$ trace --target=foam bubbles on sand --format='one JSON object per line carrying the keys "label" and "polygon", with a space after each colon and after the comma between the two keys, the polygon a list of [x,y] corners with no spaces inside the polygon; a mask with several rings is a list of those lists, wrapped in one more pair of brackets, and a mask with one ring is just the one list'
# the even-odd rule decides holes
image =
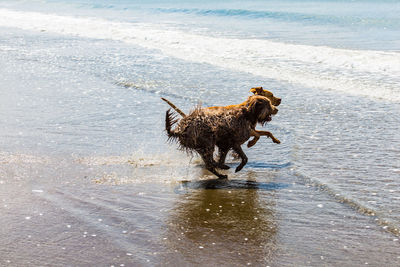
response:
{"label": "foam bubbles on sand", "polygon": [[182,160],[181,153],[175,152],[177,151],[172,152],[170,151],[165,153],[157,154],[147,154],[142,151],[137,151],[131,155],[123,156],[93,156],[78,158],[77,162],[81,164],[92,166],[120,165],[127,164],[136,167],[166,166],[178,166],[182,164]]}
{"label": "foam bubbles on sand", "polygon": [[46,157],[40,156],[42,157],[32,155],[24,154],[14,154],[6,152],[0,152],[0,164],[29,164],[42,163],[46,163],[50,160]]}

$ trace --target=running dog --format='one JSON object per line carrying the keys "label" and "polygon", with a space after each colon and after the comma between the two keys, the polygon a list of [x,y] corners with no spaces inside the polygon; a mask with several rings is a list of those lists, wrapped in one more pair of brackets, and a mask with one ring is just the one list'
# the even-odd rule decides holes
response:
{"label": "running dog", "polygon": [[[263,96],[268,98],[273,106],[279,106],[281,102],[281,98],[275,97],[272,92],[271,92],[267,90],[263,89],[263,87],[255,87],[250,89],[250,90],[254,95],[258,95]],[[278,144],[281,142],[276,138],[275,138],[271,132],[267,131],[259,131],[254,128],[251,133],[251,134],[254,138],[248,142],[247,146],[250,147],[254,146],[260,138],[262,136],[266,136],[272,139],[273,142]],[[183,112],[171,102],[164,98],[160,98],[167,103],[177,112],[183,117],[186,117],[186,114]],[[226,109],[232,109],[237,107],[246,106],[248,105],[248,100],[247,100],[243,102],[244,103],[234,105],[230,105],[223,107]],[[217,106],[213,106],[215,107],[207,107],[210,109],[217,109],[222,108]]]}
{"label": "running dog", "polygon": [[[186,115],[181,119],[175,129],[171,128],[178,122],[169,109],[166,113],[165,127],[169,138],[178,142],[181,148],[190,152],[195,151],[199,153],[205,163],[207,169],[221,179],[226,179],[228,175],[223,175],[216,171],[216,168],[226,169],[230,167],[224,164],[227,152],[232,149],[240,156],[241,162],[234,172],[240,171],[246,164],[248,159],[240,146],[249,139],[253,132],[257,123],[264,124],[271,120],[271,116],[277,114],[278,110],[266,97],[255,95],[249,97],[245,105],[237,105],[228,107],[197,108],[187,116]],[[213,157],[215,146],[219,147],[219,162],[214,161]]]}

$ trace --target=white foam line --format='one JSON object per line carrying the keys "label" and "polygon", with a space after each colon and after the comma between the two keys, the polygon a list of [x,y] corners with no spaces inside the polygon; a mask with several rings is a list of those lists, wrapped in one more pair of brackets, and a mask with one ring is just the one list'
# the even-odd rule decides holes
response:
{"label": "white foam line", "polygon": [[175,30],[164,29],[152,24],[115,22],[96,18],[87,18],[64,16],[34,12],[22,12],[5,9],[0,9],[0,26],[17,28],[36,31],[45,31],[53,33],[91,38],[115,40],[138,45],[151,49],[158,49],[164,54],[189,61],[206,63],[225,68],[248,73],[308,87],[314,87],[342,91],[353,94],[382,98],[396,102],[400,100],[400,52],[394,52],[349,50],[326,47],[289,44],[262,40],[220,38],[187,33]]}

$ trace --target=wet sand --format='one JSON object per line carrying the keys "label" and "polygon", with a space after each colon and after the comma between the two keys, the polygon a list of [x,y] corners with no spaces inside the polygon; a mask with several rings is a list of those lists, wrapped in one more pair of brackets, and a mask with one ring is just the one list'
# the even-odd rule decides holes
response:
{"label": "wet sand", "polygon": [[123,158],[113,157],[105,164],[105,158],[66,158],[60,159],[3,153],[0,165],[1,177],[0,186],[1,208],[1,244],[0,257],[2,266],[40,265],[45,266],[186,266],[190,265],[225,266],[365,266],[398,266],[400,262],[400,246],[397,237],[375,222],[377,218],[357,212],[351,207],[336,200],[319,187],[296,176],[291,167],[272,167],[262,171],[246,171],[226,181],[215,180],[195,162],[187,166],[198,170],[198,177],[192,180],[155,179],[162,171],[168,175],[175,167],[155,165],[141,167],[143,174],[148,173],[148,179],[137,179],[131,176],[139,168],[132,161],[123,163]]}

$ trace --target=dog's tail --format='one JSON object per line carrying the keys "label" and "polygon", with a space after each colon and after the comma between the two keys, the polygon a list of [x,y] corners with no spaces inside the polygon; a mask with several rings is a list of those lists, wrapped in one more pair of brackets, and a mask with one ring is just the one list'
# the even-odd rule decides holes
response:
{"label": "dog's tail", "polygon": [[172,127],[177,121],[177,120],[174,115],[171,111],[171,109],[170,109],[166,111],[165,125],[167,133],[169,139],[174,139],[179,137],[179,134],[173,130],[172,131]]}
{"label": "dog's tail", "polygon": [[177,112],[183,117],[186,117],[186,114],[183,112],[181,110],[168,100],[162,97],[161,99],[167,103]]}

